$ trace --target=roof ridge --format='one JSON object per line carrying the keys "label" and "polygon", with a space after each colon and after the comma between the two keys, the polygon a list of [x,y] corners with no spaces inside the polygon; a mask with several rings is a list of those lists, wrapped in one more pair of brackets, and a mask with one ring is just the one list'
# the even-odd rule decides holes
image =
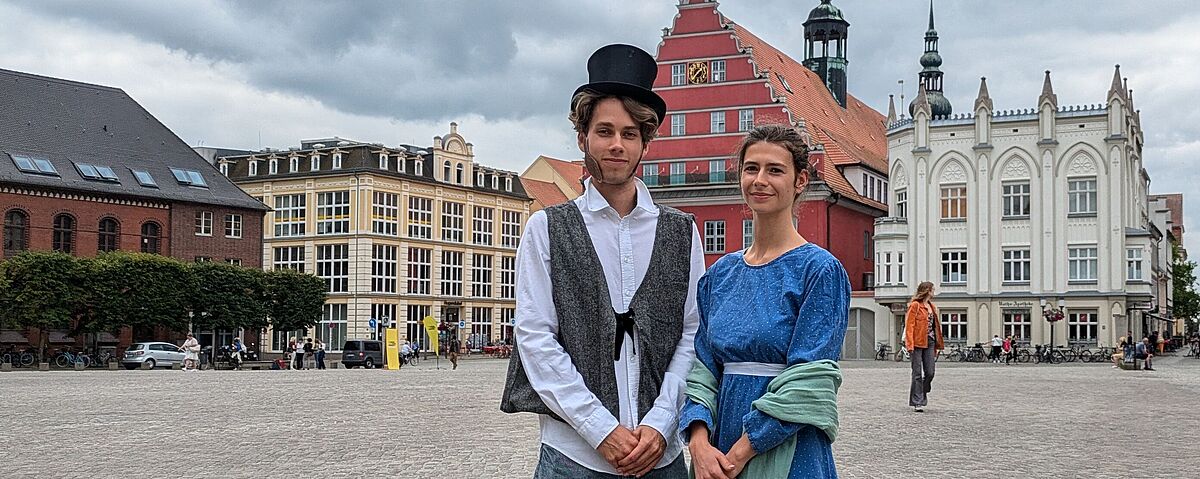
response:
{"label": "roof ridge", "polygon": [[65,79],[52,77],[36,74],[5,69],[0,68],[0,75],[8,75],[16,77],[23,77],[35,80],[51,82],[67,85],[119,92],[124,92],[122,89],[114,87]]}

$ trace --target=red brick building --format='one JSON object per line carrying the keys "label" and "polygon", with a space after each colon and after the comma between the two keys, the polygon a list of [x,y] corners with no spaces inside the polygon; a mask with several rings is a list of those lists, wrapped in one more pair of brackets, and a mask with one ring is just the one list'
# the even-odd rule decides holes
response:
{"label": "red brick building", "polygon": [[[57,250],[84,257],[115,250],[157,253],[188,261],[223,261],[260,269],[262,258],[262,220],[267,207],[243,192],[121,89],[9,71],[0,69],[0,212],[4,220],[2,257],[7,258],[26,250]],[[123,343],[136,339],[128,329],[120,334]],[[36,344],[40,333],[31,330],[25,336]],[[114,341],[113,335],[101,335],[103,340]],[[67,343],[63,334],[51,336]],[[12,339],[17,337],[10,333],[0,337]]]}
{"label": "red brick building", "polygon": [[826,1],[813,10],[806,25],[806,45],[795,46],[809,54],[803,64],[720,13],[716,1],[690,0],[680,3],[673,25],[665,33],[657,55],[660,70],[654,89],[667,101],[669,111],[657,139],[651,146],[640,173],[657,200],[695,214],[705,245],[709,265],[723,254],[746,247],[752,237],[750,213],[740,195],[735,154],[739,142],[753,125],[768,123],[791,124],[808,137],[813,148],[810,158],[817,174],[800,208],[798,230],[809,240],[833,252],[847,268],[854,290],[869,290],[873,284],[872,241],[874,218],[886,215],[886,152],[885,117],[845,91],[845,60],[846,24],[839,11]]}

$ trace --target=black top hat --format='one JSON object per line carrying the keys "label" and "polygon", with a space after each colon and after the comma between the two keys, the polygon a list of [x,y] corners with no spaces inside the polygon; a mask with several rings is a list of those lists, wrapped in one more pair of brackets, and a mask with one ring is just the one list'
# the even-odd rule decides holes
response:
{"label": "black top hat", "polygon": [[628,97],[647,105],[657,113],[660,124],[666,118],[666,102],[658,95],[652,91],[653,83],[657,76],[657,63],[651,55],[637,47],[623,44],[612,44],[599,48],[588,60],[589,83],[579,87],[571,97],[586,89],[598,92]]}

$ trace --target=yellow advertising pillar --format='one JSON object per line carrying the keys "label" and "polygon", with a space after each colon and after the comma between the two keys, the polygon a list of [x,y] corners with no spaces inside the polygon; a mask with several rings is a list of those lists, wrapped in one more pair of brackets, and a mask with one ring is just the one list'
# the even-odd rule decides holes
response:
{"label": "yellow advertising pillar", "polygon": [[398,328],[386,328],[385,332],[386,356],[386,369],[391,370],[399,370],[401,365],[399,355],[399,349]]}

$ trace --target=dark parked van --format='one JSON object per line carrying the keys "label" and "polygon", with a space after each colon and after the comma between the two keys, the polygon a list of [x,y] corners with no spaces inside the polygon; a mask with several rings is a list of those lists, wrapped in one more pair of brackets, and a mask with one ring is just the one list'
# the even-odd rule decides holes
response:
{"label": "dark parked van", "polygon": [[381,367],[385,364],[383,355],[384,351],[383,342],[377,340],[355,339],[350,339],[343,344],[342,362],[347,368],[362,367],[369,369],[377,367]]}

